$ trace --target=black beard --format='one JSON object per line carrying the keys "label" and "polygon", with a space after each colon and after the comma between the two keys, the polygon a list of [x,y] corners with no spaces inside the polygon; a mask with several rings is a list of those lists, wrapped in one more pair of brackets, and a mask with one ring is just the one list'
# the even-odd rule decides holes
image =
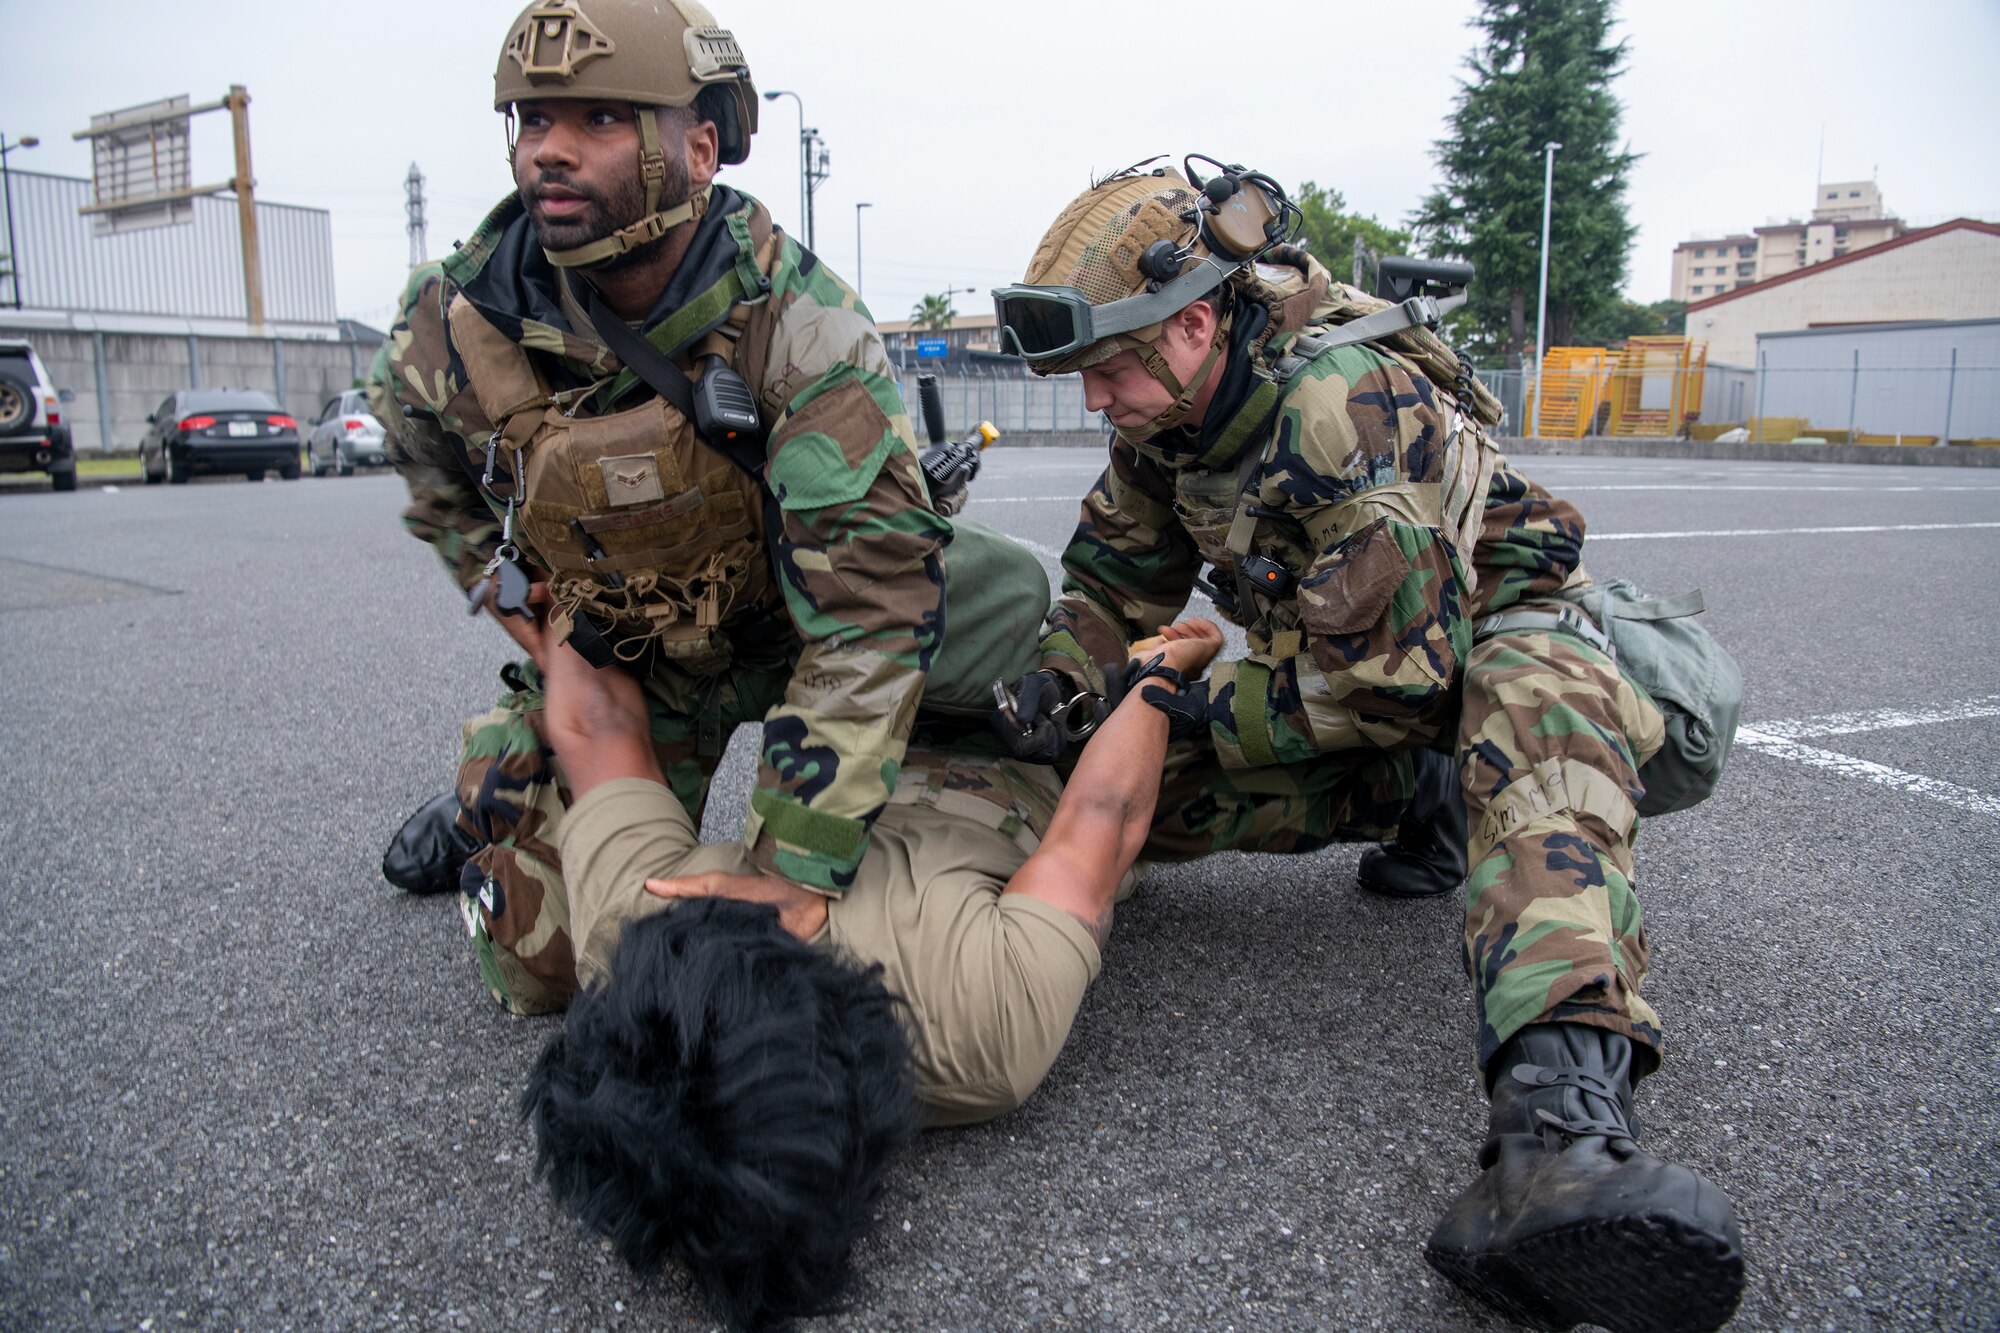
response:
{"label": "black beard", "polygon": [[[594,190],[561,173],[548,172],[539,176],[535,186],[558,186],[585,198],[591,207],[579,218],[557,223],[540,216],[531,187],[521,187],[520,195],[540,245],[546,250],[560,252],[580,248],[607,237],[647,216],[642,180],[629,177],[608,193]],[[684,160],[670,155],[666,160],[658,211],[666,211],[686,203],[693,193]],[[613,272],[643,264],[661,251],[667,237],[661,236],[592,267],[596,272]]]}

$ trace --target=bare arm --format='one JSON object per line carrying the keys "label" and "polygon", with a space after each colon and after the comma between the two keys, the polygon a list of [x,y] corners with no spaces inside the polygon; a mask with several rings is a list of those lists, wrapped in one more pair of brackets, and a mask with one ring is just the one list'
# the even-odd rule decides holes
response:
{"label": "bare arm", "polygon": [[[1108,937],[1118,885],[1148,837],[1158,795],[1168,738],[1168,717],[1133,690],[1091,739],[1065,787],[1064,794],[1040,847],[1009,881],[1004,892],[1025,894],[1048,902],[1081,922],[1101,948]],[[1190,676],[1200,673],[1223,645],[1221,630],[1206,620],[1191,620],[1163,628],[1161,639],[1147,641],[1134,649],[1165,652],[1168,665]]]}

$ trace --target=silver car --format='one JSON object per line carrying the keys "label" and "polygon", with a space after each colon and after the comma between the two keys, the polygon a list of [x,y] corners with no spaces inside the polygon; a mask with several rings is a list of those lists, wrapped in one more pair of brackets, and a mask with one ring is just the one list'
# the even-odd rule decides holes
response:
{"label": "silver car", "polygon": [[328,399],[312,423],[307,439],[307,469],[315,476],[352,474],[357,467],[385,465],[388,461],[383,426],[369,411],[365,391],[348,390]]}

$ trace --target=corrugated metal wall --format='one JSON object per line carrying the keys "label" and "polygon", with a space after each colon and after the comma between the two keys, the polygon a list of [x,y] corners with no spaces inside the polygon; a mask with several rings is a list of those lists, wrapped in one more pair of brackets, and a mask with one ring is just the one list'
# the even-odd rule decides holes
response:
{"label": "corrugated metal wall", "polygon": [[1763,416],[1805,418],[1812,428],[1880,435],[1928,436],[1955,439],[2000,437],[2000,320],[1840,327],[1758,335]]}
{"label": "corrugated metal wall", "polygon": [[[191,223],[103,237],[94,235],[91,219],[77,213],[92,200],[89,180],[16,171],[8,175],[18,245],[14,246],[20,302],[28,308],[123,314],[243,320],[247,318],[235,198],[227,195],[193,199]],[[260,202],[256,209],[267,321],[332,325],[336,319],[330,215],[322,210]]]}

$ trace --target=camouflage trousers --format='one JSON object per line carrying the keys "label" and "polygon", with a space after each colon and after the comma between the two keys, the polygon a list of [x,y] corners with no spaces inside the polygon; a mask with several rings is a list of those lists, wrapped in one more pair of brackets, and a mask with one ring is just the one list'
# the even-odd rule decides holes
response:
{"label": "camouflage trousers", "polygon": [[1507,1039],[1527,1024],[1550,1021],[1583,1023],[1626,1035],[1634,1042],[1636,1074],[1658,1065],[1660,1020],[1640,994],[1647,967],[1647,942],[1633,883],[1633,841],[1638,827],[1639,765],[1657,750],[1664,735],[1659,711],[1604,654],[1581,640],[1560,632],[1521,632],[1479,641],[1465,666],[1458,755],[1468,814],[1470,876],[1465,891],[1464,963],[1474,982],[1478,1009],[1477,1061],[1482,1069]]}

